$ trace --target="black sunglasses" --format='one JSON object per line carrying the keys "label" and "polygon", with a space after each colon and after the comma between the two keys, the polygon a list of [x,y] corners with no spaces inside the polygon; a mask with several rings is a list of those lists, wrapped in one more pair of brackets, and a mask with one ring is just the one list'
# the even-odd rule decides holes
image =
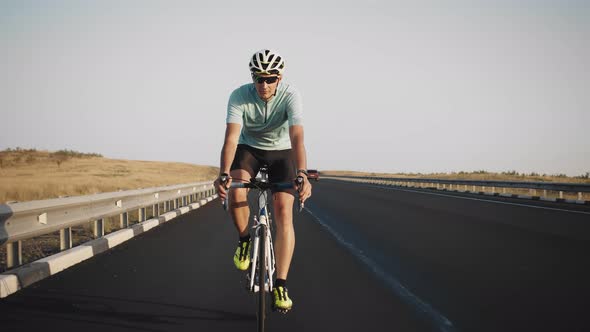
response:
{"label": "black sunglasses", "polygon": [[257,76],[253,79],[259,84],[263,84],[261,83],[265,82],[268,84],[272,84],[278,81],[279,77],[278,76],[262,77]]}

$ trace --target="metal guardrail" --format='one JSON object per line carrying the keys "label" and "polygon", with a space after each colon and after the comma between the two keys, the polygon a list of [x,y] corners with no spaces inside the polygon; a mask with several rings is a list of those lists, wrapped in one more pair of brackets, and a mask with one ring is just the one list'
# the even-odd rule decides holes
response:
{"label": "metal guardrail", "polygon": [[64,250],[72,247],[71,227],[77,226],[94,221],[94,238],[104,236],[104,218],[120,215],[121,227],[128,227],[128,212],[138,210],[140,222],[146,220],[146,207],[152,206],[154,215],[158,216],[162,213],[187,205],[214,194],[213,183],[211,181],[168,186],[115,192],[73,197],[14,203],[0,204],[0,245],[7,244],[7,269],[22,264],[22,245],[20,241],[60,231],[60,248]]}
{"label": "metal guardrail", "polygon": [[336,178],[364,179],[371,180],[384,180],[398,182],[438,183],[443,184],[460,184],[493,187],[506,187],[519,188],[540,189],[569,192],[590,192],[590,184],[560,183],[538,182],[514,181],[475,180],[452,180],[440,179],[418,178],[399,178],[377,177],[341,176],[329,176]]}
{"label": "metal guardrail", "polygon": [[362,181],[380,181],[394,183],[407,186],[411,183],[429,184],[434,187],[435,184],[438,189],[440,184],[447,185],[465,186],[465,192],[468,186],[472,187],[473,191],[476,191],[475,187],[482,187],[482,191],[485,191],[485,188],[491,188],[493,194],[496,188],[516,188],[559,192],[559,199],[563,199],[563,192],[578,193],[578,201],[582,201],[583,193],[590,193],[590,184],[564,183],[535,182],[517,181],[472,180],[452,180],[440,179],[418,178],[399,178],[379,177],[357,176],[324,176],[324,178],[344,179]]}

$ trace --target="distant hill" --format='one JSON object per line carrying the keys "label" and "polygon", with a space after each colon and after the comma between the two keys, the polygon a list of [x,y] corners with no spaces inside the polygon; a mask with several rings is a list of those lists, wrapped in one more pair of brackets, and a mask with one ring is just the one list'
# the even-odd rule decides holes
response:
{"label": "distant hill", "polygon": [[211,180],[215,179],[218,174],[218,167],[196,165],[185,163],[149,161],[120,160],[104,158],[100,154],[84,153],[68,150],[64,150],[52,152],[17,148],[0,151],[0,202],[15,201],[24,201],[91,194],[95,193],[134,189]]}

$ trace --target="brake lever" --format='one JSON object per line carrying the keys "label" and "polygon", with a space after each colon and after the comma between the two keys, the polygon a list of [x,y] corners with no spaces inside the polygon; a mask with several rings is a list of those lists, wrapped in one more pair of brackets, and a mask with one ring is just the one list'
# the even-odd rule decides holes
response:
{"label": "brake lever", "polygon": [[[222,205],[225,212],[226,210],[227,212],[228,208],[229,190],[227,190],[226,195],[226,199],[222,200]],[[225,186],[228,180],[228,176],[223,175],[221,176],[220,177],[220,182]],[[228,189],[227,187],[226,189]]]}
{"label": "brake lever", "polygon": [[[303,180],[304,180],[302,176],[297,176],[296,181],[298,185],[298,193],[300,194],[302,188],[301,185],[303,184]],[[304,202],[302,202],[299,198],[298,200],[298,212],[300,212],[303,210],[304,206]]]}

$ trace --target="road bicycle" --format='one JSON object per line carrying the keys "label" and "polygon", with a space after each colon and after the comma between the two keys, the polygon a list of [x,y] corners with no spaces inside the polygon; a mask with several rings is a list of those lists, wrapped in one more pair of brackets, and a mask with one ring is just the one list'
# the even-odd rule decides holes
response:
{"label": "road bicycle", "polygon": [[[248,283],[247,288],[253,293],[257,293],[257,315],[258,331],[264,331],[265,323],[265,319],[267,315],[267,297],[270,298],[273,287],[273,278],[275,271],[275,258],[274,249],[272,241],[272,221],[271,214],[268,208],[268,191],[272,189],[288,189],[293,188],[293,183],[286,182],[282,183],[270,183],[268,179],[268,170],[267,166],[263,166],[260,170],[260,179],[252,178],[250,182],[236,183],[232,182],[229,188],[245,188],[257,190],[258,194],[258,206],[257,213],[253,217],[254,221],[252,229],[253,231],[253,237],[251,255],[251,262],[247,276]],[[227,198],[222,203],[225,211],[228,207]],[[305,207],[297,198],[299,205],[299,213]],[[295,179],[300,185],[303,181],[303,178],[300,176]],[[220,180],[222,183],[227,182],[227,178],[222,177]]]}

